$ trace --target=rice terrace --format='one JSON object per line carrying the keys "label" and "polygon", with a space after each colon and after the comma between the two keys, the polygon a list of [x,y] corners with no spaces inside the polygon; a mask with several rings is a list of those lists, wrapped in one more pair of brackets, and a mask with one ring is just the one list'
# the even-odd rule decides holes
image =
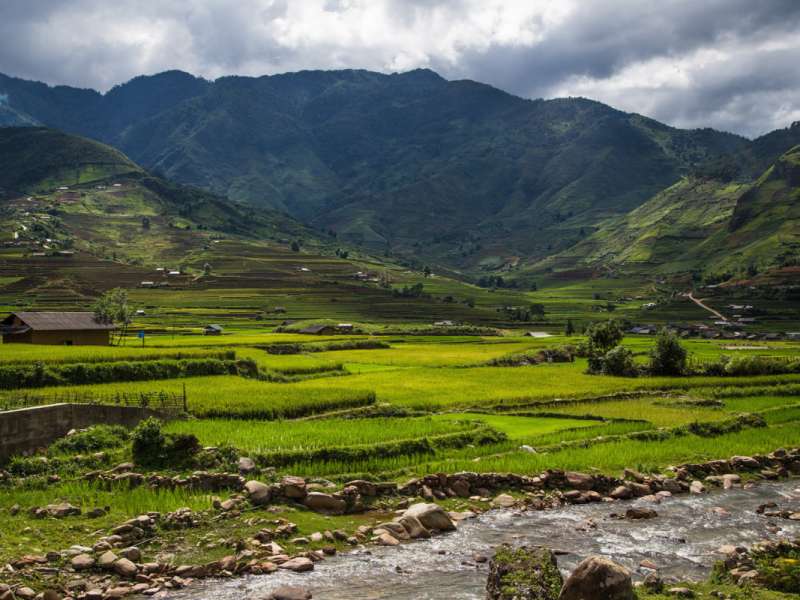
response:
{"label": "rice terrace", "polygon": [[[232,69],[274,73],[259,60],[219,65],[193,61],[204,77],[165,67],[135,78],[105,62],[69,87],[58,77],[0,74],[0,600],[103,600],[117,598],[303,600],[645,600],[697,598],[786,600],[800,595],[800,124],[716,119],[736,112],[722,106],[700,130],[675,116],[674,126],[578,96],[591,79],[579,68],[542,100],[485,70],[487,82],[505,82],[511,93],[446,70],[442,75],[426,68],[340,69],[343,53],[331,69],[256,76],[220,76]],[[517,32],[522,49],[539,52],[508,9],[517,2],[464,11]],[[392,9],[430,37],[448,3]],[[307,9],[304,26],[365,9],[358,2],[317,11],[315,2],[289,2]],[[577,18],[574,7],[560,16],[527,15],[545,28]],[[259,0],[239,17],[275,25]],[[189,16],[221,13],[203,1],[180,8]],[[679,3],[666,2],[677,35],[685,26]],[[161,23],[158,9],[137,7],[143,23]],[[710,36],[707,48],[739,34],[738,30]],[[132,25],[103,12],[120,33]],[[503,36],[474,48],[506,48]],[[800,23],[799,11],[786,9],[785,22]],[[49,7],[47,24],[65,16]],[[0,54],[0,71],[17,68]],[[699,8],[691,19],[716,20]],[[0,6],[0,21],[18,17]]]}

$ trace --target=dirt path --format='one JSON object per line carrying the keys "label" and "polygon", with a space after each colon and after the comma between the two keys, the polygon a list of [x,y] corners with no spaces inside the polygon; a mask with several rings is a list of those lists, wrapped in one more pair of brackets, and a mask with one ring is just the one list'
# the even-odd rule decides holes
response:
{"label": "dirt path", "polygon": [[694,297],[691,291],[686,294],[688,298],[700,307],[707,311],[711,313],[721,320],[726,321],[729,320],[719,312],[711,308],[707,305],[701,300]]}

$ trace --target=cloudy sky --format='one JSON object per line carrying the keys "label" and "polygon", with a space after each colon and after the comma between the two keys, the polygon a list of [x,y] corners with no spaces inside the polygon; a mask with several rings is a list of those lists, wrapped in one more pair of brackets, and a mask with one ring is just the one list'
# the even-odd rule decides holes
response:
{"label": "cloudy sky", "polygon": [[709,126],[754,136],[800,119],[800,0],[127,0],[0,0],[0,72],[24,78],[105,90],[136,75],[177,68],[212,79],[225,74],[263,75],[303,69],[362,68],[390,72],[428,66],[449,79],[468,78],[486,82],[524,97],[586,96],[681,127]]}

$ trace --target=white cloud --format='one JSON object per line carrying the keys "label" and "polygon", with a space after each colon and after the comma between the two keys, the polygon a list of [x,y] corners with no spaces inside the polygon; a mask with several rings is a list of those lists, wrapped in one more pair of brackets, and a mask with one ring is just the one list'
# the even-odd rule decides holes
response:
{"label": "white cloud", "polygon": [[[681,126],[709,125],[753,134],[796,119],[800,84],[796,64],[800,58],[800,4],[794,0],[703,0],[663,0],[657,4],[635,0],[362,0],[162,0],[144,3],[139,0],[75,0],[55,1],[3,0],[0,4],[0,72],[49,82],[107,89],[134,76],[177,68],[211,79],[228,74],[259,75],[306,69],[363,68],[382,71],[399,71],[428,66],[451,78],[470,77],[524,96],[584,95]],[[772,60],[788,70],[783,72],[764,62]]]}

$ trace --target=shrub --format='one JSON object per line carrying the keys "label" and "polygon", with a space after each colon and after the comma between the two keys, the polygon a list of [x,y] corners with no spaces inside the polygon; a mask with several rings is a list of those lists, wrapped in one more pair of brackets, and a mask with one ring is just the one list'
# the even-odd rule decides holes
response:
{"label": "shrub", "polygon": [[129,439],[129,433],[127,429],[121,426],[97,425],[55,441],[48,450],[49,454],[94,452],[105,449],[120,447]]}
{"label": "shrub", "polygon": [[605,354],[602,360],[601,372],[607,375],[633,377],[638,374],[637,368],[631,351],[622,346],[617,346]]}
{"label": "shrub", "polygon": [[190,464],[195,456],[201,449],[199,441],[193,434],[163,434],[161,427],[161,422],[154,418],[148,418],[140,423],[132,432],[132,453],[134,461],[138,466],[155,468],[162,467],[180,467]]}
{"label": "shrub", "polygon": [[687,354],[686,350],[680,343],[676,335],[663,328],[656,339],[656,343],[650,354],[650,363],[649,368],[652,375],[659,375],[676,376],[684,373],[686,369],[686,364]]}
{"label": "shrub", "polygon": [[604,354],[620,344],[624,335],[622,329],[616,320],[608,320],[610,321],[592,324],[587,331],[588,342],[591,353],[595,353]]}

